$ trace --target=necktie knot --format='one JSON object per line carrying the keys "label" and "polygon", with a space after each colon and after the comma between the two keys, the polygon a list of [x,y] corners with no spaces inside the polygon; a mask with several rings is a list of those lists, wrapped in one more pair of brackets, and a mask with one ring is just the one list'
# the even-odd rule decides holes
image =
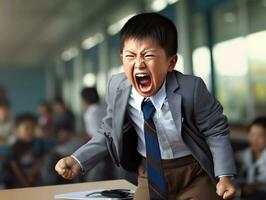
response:
{"label": "necktie knot", "polygon": [[155,108],[153,104],[150,100],[146,101],[143,101],[142,104],[142,110],[143,112],[144,120],[148,120],[152,119],[154,112],[155,112]]}

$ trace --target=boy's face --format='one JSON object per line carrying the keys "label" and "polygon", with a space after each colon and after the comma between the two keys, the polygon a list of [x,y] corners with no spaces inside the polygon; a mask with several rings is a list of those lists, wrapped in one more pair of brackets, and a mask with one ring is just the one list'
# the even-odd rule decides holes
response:
{"label": "boy's face", "polygon": [[18,126],[16,130],[17,133],[19,138],[23,140],[24,141],[32,141],[32,140],[34,137],[35,133],[36,123],[32,121],[28,120],[28,121],[21,122]]}
{"label": "boy's face", "polygon": [[45,115],[49,112],[48,111],[45,106],[41,105],[39,105],[38,108],[38,113],[41,115]]}
{"label": "boy's face", "polygon": [[62,113],[64,110],[64,108],[62,104],[57,102],[55,102],[52,104],[52,108],[55,113]]}
{"label": "boy's face", "polygon": [[68,141],[70,138],[71,140],[72,133],[71,132],[67,130],[61,129],[58,134],[58,140],[60,143],[64,143]]}
{"label": "boy's face", "polygon": [[266,149],[266,131],[262,126],[258,125],[252,125],[250,129],[248,138],[249,140],[250,145],[252,150],[256,151],[260,151],[264,150],[265,147]]}
{"label": "boy's face", "polygon": [[10,111],[8,107],[0,107],[0,122],[3,122],[7,120],[9,116],[9,113]]}
{"label": "boy's face", "polygon": [[155,95],[162,85],[168,72],[173,70],[177,61],[177,57],[178,56],[174,55],[168,58],[164,49],[160,47],[158,43],[154,39],[148,38],[140,39],[130,38],[124,41],[123,50],[120,56],[124,66],[124,70],[127,77],[133,86],[139,94],[145,97],[149,97]]}
{"label": "boy's face", "polygon": [[87,111],[87,110],[89,106],[89,104],[84,100],[82,100],[82,105],[84,112]]}

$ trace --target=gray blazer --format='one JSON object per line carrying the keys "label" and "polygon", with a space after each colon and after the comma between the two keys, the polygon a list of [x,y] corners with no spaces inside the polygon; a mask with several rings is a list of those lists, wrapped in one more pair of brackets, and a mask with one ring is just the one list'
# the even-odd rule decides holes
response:
{"label": "gray blazer", "polygon": [[[236,174],[235,165],[229,135],[229,131],[226,117],[224,116],[222,107],[213,96],[210,95],[202,79],[189,75],[184,75],[180,72],[175,71],[167,73],[166,84],[167,99],[176,126],[178,131],[182,131],[182,138],[194,157],[198,160],[202,167],[212,179],[215,183],[219,175],[232,175]],[[124,168],[135,171],[139,163],[140,159],[136,150],[137,142],[137,135],[131,125],[126,113],[128,100],[131,89],[131,85],[124,74],[122,73],[112,77],[108,84],[106,97],[107,103],[107,115],[103,118],[98,137],[95,137],[86,144],[81,147],[73,154],[80,162],[85,171],[91,168],[109,152],[113,160],[117,165],[125,166]]]}

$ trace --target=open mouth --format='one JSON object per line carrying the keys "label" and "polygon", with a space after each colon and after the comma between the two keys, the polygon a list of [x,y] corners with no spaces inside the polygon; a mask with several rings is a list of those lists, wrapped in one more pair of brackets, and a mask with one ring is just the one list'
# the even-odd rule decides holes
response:
{"label": "open mouth", "polygon": [[136,81],[138,85],[138,87],[142,93],[146,93],[150,91],[152,86],[152,83],[150,75],[146,73],[142,73],[134,75],[136,76]]}

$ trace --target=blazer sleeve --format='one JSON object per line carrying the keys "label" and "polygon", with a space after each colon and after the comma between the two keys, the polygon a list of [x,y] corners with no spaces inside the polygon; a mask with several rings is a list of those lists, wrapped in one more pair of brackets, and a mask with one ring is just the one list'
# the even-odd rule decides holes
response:
{"label": "blazer sleeve", "polygon": [[219,102],[209,93],[206,86],[201,78],[197,78],[195,83],[194,98],[194,117],[196,125],[199,131],[203,134],[212,154],[213,158],[215,176],[230,175],[236,175],[236,170],[229,134],[229,129],[227,119],[223,113],[223,109]]}
{"label": "blazer sleeve", "polygon": [[87,171],[92,168],[101,160],[107,155],[108,151],[106,140],[104,133],[109,132],[111,131],[112,125],[112,105],[113,105],[110,93],[112,86],[111,81],[112,83],[112,79],[110,79],[107,85],[106,97],[107,107],[106,115],[102,120],[100,127],[98,130],[98,134],[95,136],[88,142],[82,146],[76,151],[72,154],[73,157],[77,159],[80,164],[82,168],[83,172]]}

